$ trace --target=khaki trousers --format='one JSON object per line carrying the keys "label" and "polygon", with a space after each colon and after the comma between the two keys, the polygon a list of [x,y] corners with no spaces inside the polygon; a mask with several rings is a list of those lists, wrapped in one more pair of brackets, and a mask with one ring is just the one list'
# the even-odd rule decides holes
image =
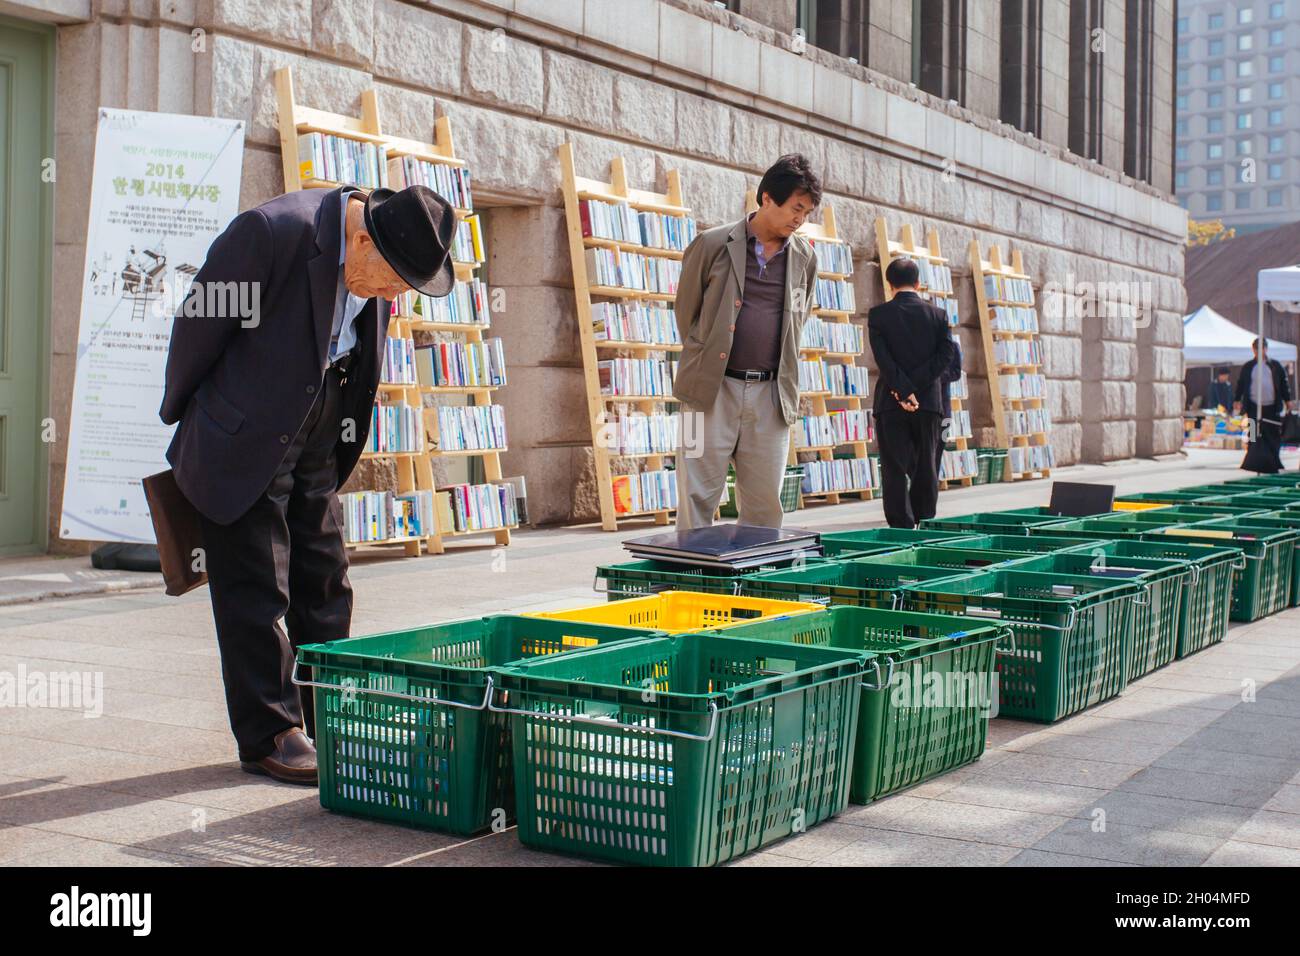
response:
{"label": "khaki trousers", "polygon": [[787,463],[790,430],[780,410],[776,380],[748,383],[724,375],[712,408],[702,409],[682,403],[682,444],[676,458],[678,489],[677,529],[681,531],[710,526],[724,491],[729,462],[735,464],[738,504],[738,524],[780,528],[783,518],[779,495]]}

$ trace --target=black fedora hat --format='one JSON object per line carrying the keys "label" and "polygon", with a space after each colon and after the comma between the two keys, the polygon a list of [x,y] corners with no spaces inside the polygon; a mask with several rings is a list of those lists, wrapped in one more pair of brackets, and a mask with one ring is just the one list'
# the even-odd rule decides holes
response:
{"label": "black fedora hat", "polygon": [[372,190],[364,206],[364,220],[367,231],[379,252],[398,275],[416,291],[439,297],[447,295],[455,283],[454,267],[450,252],[457,225],[456,210],[446,199],[433,190],[423,185],[414,185],[398,191],[383,187]]}

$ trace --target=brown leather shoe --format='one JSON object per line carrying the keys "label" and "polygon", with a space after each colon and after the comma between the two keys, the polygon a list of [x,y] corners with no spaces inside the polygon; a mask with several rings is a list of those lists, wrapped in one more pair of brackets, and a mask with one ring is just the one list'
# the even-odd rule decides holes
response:
{"label": "brown leather shoe", "polygon": [[257,761],[241,761],[241,768],[246,772],[268,776],[282,782],[304,785],[318,785],[316,749],[301,727],[290,727],[274,737],[275,748],[271,754]]}

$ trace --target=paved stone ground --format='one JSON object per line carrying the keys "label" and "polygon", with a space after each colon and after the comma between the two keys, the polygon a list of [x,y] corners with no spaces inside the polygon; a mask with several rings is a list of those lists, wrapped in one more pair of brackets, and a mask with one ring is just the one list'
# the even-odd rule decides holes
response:
{"label": "paved stone ground", "polygon": [[[998,718],[990,726],[988,750],[980,762],[866,807],[852,807],[834,820],[742,860],[738,865],[1300,865],[1300,609],[1234,628],[1225,642],[1137,681],[1118,698],[1049,727]],[[311,790],[267,783],[238,771],[227,725],[206,592],[167,599],[151,578],[107,574],[102,585],[140,590],[0,606],[0,672],[92,670],[104,674],[103,716],[91,719],[69,710],[26,708],[0,711],[0,862],[24,865],[290,864],[311,865],[586,865],[577,860],[525,850],[512,831],[467,840],[339,816],[321,810]],[[593,566],[622,560],[621,539],[647,533],[645,526],[611,535],[592,527],[525,532],[502,555],[485,546],[436,558],[355,562],[356,634],[509,609],[546,609],[590,601]],[[1113,481],[1123,494],[1232,478],[1239,454],[1196,451],[1189,459],[1061,469],[1061,479]],[[941,515],[1046,503],[1046,483],[965,489],[941,497]],[[66,577],[88,569],[83,559],[0,562],[0,576],[40,597],[28,578],[54,574],[45,591],[63,591]],[[879,502],[802,511],[793,523],[826,531],[882,523]],[[1242,681],[1254,680],[1257,700],[1242,702]],[[1105,832],[1092,830],[1097,809],[1105,811]]]}

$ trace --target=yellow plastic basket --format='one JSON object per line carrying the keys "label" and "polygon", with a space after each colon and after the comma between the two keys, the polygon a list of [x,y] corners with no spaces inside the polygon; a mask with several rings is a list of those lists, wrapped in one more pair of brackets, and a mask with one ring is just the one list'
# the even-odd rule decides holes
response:
{"label": "yellow plastic basket", "polygon": [[644,597],[590,605],[558,611],[535,612],[529,616],[596,624],[616,624],[647,627],[672,633],[679,633],[708,628],[721,628],[765,618],[791,614],[824,613],[827,608],[821,604],[687,591],[666,591]]}
{"label": "yellow plastic basket", "polygon": [[1117,501],[1113,503],[1113,511],[1118,512],[1132,512],[1145,511],[1169,507],[1169,503],[1159,502]]}

